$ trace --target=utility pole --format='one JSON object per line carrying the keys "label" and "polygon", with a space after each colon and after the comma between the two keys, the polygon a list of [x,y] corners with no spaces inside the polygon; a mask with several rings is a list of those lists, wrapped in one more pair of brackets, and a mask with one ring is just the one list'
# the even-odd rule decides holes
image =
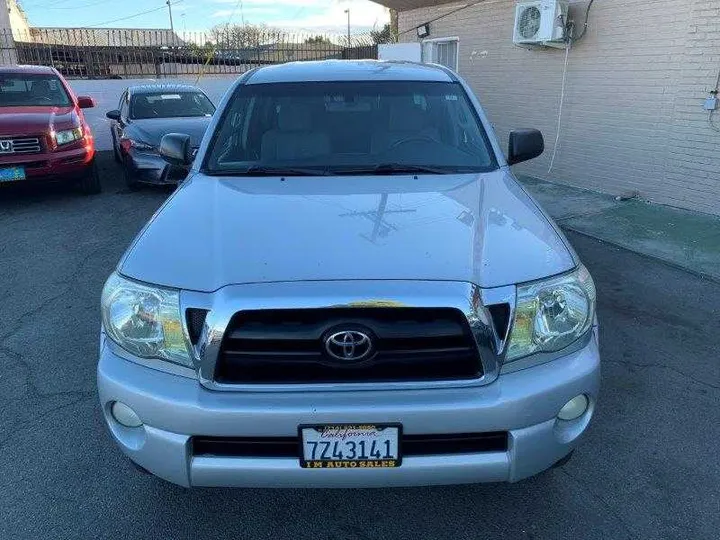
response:
{"label": "utility pole", "polygon": [[170,23],[170,28],[173,33],[174,33],[174,28],[172,12],[171,5],[171,0],[167,0],[166,3],[168,7]]}
{"label": "utility pole", "polygon": [[351,26],[350,13],[350,9],[347,9],[344,11],[347,15],[347,34],[348,48],[352,47],[351,46]]}

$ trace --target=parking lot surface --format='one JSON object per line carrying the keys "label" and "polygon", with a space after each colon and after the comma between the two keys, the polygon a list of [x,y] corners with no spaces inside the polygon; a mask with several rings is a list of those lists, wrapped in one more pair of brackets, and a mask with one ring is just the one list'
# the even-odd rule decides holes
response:
{"label": "parking lot surface", "polygon": [[184,489],[136,471],[115,446],[103,424],[94,387],[99,324],[99,298],[102,285],[130,241],[169,194],[168,190],[127,191],[109,154],[99,156],[105,193],[87,198],[61,186],[41,190],[12,185],[0,193],[0,538],[107,539],[163,538],[463,539],[662,538],[712,539],[720,537],[720,348],[718,336],[720,285],[625,250],[571,233],[569,238],[595,277],[598,289],[604,388],[591,432],[567,466],[517,484],[369,490],[274,490]]}

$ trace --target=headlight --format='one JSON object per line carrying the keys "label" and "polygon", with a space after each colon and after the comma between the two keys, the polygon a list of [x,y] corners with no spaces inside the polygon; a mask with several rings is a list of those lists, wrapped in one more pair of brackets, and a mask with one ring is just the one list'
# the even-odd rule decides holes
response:
{"label": "headlight", "polygon": [[155,287],[128,280],[114,273],[110,276],[103,290],[101,304],[102,318],[105,331],[112,340],[128,352],[139,357],[164,360],[192,367],[192,362],[189,349],[183,330],[179,301],[179,294],[177,290]]}
{"label": "headlight", "polygon": [[83,138],[83,127],[77,127],[77,128],[55,132],[55,140],[58,146],[68,144],[74,142]]}
{"label": "headlight", "polygon": [[517,304],[506,359],[506,363],[539,352],[555,352],[567,347],[588,331],[593,323],[595,313],[596,291],[592,278],[586,268],[582,265],[575,271],[566,275],[519,286],[517,293]]}
{"label": "headlight", "polygon": [[141,141],[130,139],[125,139],[127,145],[133,148],[138,151],[146,153],[158,153],[158,149],[154,146],[150,144]]}

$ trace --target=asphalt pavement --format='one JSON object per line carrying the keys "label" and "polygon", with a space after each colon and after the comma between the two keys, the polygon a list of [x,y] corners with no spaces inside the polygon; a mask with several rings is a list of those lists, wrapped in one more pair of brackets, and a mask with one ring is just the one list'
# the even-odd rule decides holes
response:
{"label": "asphalt pavement", "polygon": [[302,538],[323,539],[468,539],[489,538],[528,539],[663,538],[712,539],[720,537],[720,347],[719,343],[720,285],[663,263],[587,237],[568,233],[571,241],[594,276],[598,287],[604,384],[596,418],[584,443],[567,466],[517,484],[362,490],[296,490],[184,489],[136,471],[116,448],[102,422],[94,385],[99,323],[99,297],[102,284],[135,234],[166,198],[168,190],[127,191],[109,154],[99,157],[105,193],[88,198],[62,186],[40,190],[16,185],[0,192],[0,539],[66,539]]}

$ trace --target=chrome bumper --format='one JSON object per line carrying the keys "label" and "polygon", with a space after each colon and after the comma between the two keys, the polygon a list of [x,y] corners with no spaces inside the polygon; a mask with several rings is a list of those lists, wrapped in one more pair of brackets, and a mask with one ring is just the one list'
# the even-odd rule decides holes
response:
{"label": "chrome bumper", "polygon": [[[185,486],[283,487],[382,487],[507,481],[514,482],[545,470],[573,450],[590,422],[599,388],[600,372],[597,332],[583,349],[538,366],[499,376],[492,384],[476,387],[429,389],[297,392],[220,392],[206,389],[196,380],[152,369],[116,356],[106,344],[102,346],[97,376],[101,406],[113,437],[129,458],[163,479]],[[417,456],[407,456],[397,469],[301,469],[296,458],[194,456],[191,446],[192,435],[220,437],[296,437],[298,424],[365,423],[401,422],[406,434],[481,433],[501,430],[510,433],[507,452]],[[580,393],[590,396],[590,407],[581,418],[568,422],[555,419],[563,404]],[[112,419],[109,410],[113,401],[121,401],[133,408],[145,424],[140,428],[125,428]]]}

